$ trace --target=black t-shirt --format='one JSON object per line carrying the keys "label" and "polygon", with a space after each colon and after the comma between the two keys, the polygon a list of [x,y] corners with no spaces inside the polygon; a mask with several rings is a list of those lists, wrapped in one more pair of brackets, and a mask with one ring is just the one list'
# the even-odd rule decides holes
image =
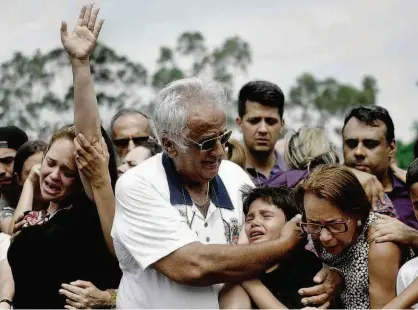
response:
{"label": "black t-shirt", "polygon": [[70,208],[60,210],[47,222],[41,225],[24,228],[11,244],[8,253],[8,258],[15,282],[15,296],[13,301],[15,308],[64,308],[66,298],[58,293],[62,283],[68,283],[78,280],[90,281],[101,290],[118,287],[121,275],[117,260],[111,255],[106,246],[96,206],[84,194],[80,195]]}
{"label": "black t-shirt", "polygon": [[276,269],[270,272],[264,272],[260,274],[259,279],[282,304],[291,309],[300,309],[305,307],[301,302],[302,297],[299,295],[298,290],[302,288],[306,288],[314,286],[313,278],[322,268],[322,264],[318,257],[313,253],[307,250],[302,250],[295,253],[280,263]]}

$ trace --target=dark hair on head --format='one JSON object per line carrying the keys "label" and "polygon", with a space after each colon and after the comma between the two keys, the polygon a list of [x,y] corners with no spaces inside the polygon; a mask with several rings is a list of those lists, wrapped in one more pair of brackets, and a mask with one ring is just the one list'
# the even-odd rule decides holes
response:
{"label": "dark hair on head", "polygon": [[368,217],[371,210],[371,204],[362,186],[355,175],[347,168],[341,165],[321,165],[314,169],[298,186],[295,191],[295,202],[304,215],[304,194],[311,193],[318,197],[326,200],[333,204],[342,211],[350,215],[359,215],[362,222]]}
{"label": "dark hair on head", "polygon": [[378,126],[377,121],[381,121],[385,124],[386,128],[386,139],[388,143],[393,142],[395,138],[395,134],[393,121],[389,113],[385,108],[379,106],[373,105],[368,106],[362,106],[352,109],[346,117],[344,121],[342,132],[344,132],[346,125],[351,118],[355,118],[369,126],[375,127]]}
{"label": "dark hair on head", "polygon": [[14,158],[13,174],[20,178],[21,178],[21,175],[25,161],[30,157],[35,154],[39,152],[45,153],[45,152],[47,148],[47,143],[41,140],[31,140],[26,142],[20,147],[16,153],[15,160]]}
{"label": "dark hair on head", "polygon": [[406,184],[408,188],[409,188],[416,183],[418,183],[418,158],[412,161],[412,162],[408,167],[406,177]]}
{"label": "dark hair on head", "polygon": [[150,150],[151,156],[151,157],[157,154],[162,152],[163,151],[161,145],[156,142],[157,141],[151,140],[149,139],[137,147],[144,147]]}
{"label": "dark hair on head", "polygon": [[101,133],[107,147],[109,155],[109,161],[108,165],[109,173],[111,181],[111,185],[114,192],[115,188],[115,187],[118,176],[117,166],[116,155],[113,144],[111,139],[104,128],[101,125]]}
{"label": "dark hair on head", "polygon": [[271,187],[267,187],[253,188],[249,186],[244,186],[241,190],[242,194],[243,204],[243,210],[246,217],[248,213],[251,205],[255,201],[259,199],[263,200],[267,203],[271,204],[282,210],[284,214],[287,221],[291,219],[298,214],[298,209],[297,209],[292,190],[284,186],[276,188]]}
{"label": "dark hair on head", "polygon": [[284,107],[284,103],[285,99],[282,91],[277,85],[267,81],[258,80],[256,81],[252,81],[244,85],[239,92],[238,101],[238,113],[241,118],[246,114],[246,100],[256,102],[262,105],[272,107],[277,107],[279,112],[280,118],[283,118]]}
{"label": "dark hair on head", "polygon": [[149,119],[147,115],[144,113],[138,110],[130,108],[124,108],[120,110],[112,117],[110,124],[110,130],[109,132],[112,137],[113,137],[114,132],[113,131],[114,123],[121,117],[125,115],[128,115],[137,114],[141,115],[147,119]]}

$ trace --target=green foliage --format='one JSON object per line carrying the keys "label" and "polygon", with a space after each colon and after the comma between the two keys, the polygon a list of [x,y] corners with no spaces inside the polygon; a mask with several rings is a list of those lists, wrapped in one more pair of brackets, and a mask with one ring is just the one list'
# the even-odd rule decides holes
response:
{"label": "green foliage", "polygon": [[[53,128],[71,121],[71,112],[73,97],[73,91],[71,75],[71,66],[66,52],[61,47],[42,54],[39,50],[32,56],[26,56],[17,51],[12,58],[1,65],[0,72],[0,117],[4,125],[13,124],[29,132],[40,133],[48,133],[48,128]],[[103,105],[117,109],[121,107],[127,98],[133,98],[135,94],[134,88],[146,84],[147,78],[147,72],[142,65],[131,61],[125,57],[117,55],[113,50],[99,43],[91,57],[91,68],[96,86],[96,91],[99,105]],[[48,115],[43,120],[42,116],[46,111]]]}
{"label": "green foliage", "polygon": [[[227,91],[229,99],[232,97],[233,85],[233,78],[236,73],[246,72],[248,66],[251,62],[251,52],[249,44],[237,36],[228,38],[218,47],[211,49],[206,46],[205,40],[202,34],[198,32],[185,32],[178,37],[175,48],[171,48],[166,46],[160,48],[160,54],[157,63],[157,69],[152,78],[152,86],[155,90],[159,90],[167,84],[179,78],[195,76],[202,76],[208,79],[212,79],[222,81]],[[180,63],[185,65],[181,68]]]}
{"label": "green foliage", "polygon": [[312,110],[320,113],[319,122],[323,124],[330,116],[342,117],[351,109],[356,106],[376,104],[377,83],[374,77],[370,76],[364,76],[362,83],[362,87],[359,89],[351,85],[341,83],[333,78],[318,79],[309,73],[304,73],[296,79],[296,84],[290,90],[288,98],[288,109],[301,109],[302,113],[301,119],[303,123],[315,126],[319,124],[314,121],[312,115]]}
{"label": "green foliage", "polygon": [[413,152],[414,142],[408,143],[403,143],[402,141],[398,141],[397,144],[397,148],[396,159],[399,167],[403,169],[407,169],[410,163],[414,160],[414,156]]}

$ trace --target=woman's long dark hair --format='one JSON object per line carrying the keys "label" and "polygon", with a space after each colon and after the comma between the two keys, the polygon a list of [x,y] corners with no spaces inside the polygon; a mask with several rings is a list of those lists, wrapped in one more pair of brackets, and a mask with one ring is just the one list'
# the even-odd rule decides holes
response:
{"label": "woman's long dark hair", "polygon": [[109,174],[111,179],[111,183],[113,192],[114,192],[117,179],[118,175],[117,170],[117,166],[116,155],[111,138],[110,138],[105,129],[101,126],[101,133],[106,143],[109,154],[109,165],[108,163]]}

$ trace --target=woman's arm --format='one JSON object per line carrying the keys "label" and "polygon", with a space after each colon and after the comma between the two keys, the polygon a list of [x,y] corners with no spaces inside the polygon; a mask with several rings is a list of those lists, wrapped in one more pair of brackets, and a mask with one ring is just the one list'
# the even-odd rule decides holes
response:
{"label": "woman's arm", "polygon": [[[91,144],[100,152],[102,151],[100,141],[101,135],[100,124],[101,122],[90,67],[89,56],[93,51],[103,23],[103,19],[96,23],[96,21],[99,9],[93,9],[93,4],[82,7],[77,24],[72,33],[68,35],[67,28],[67,24],[63,23],[61,27],[61,39],[64,47],[70,56],[73,74],[74,96],[74,121],[76,134],[82,133]],[[93,200],[93,196],[90,182],[82,172],[81,179],[84,187],[89,198]]]}
{"label": "woman's arm", "polygon": [[100,126],[100,117],[90,68],[89,57],[94,50],[104,20],[95,23],[99,12],[98,8],[93,9],[93,4],[82,7],[77,23],[72,33],[67,33],[67,24],[63,22],[61,28],[61,40],[64,47],[70,56],[73,72],[74,94],[74,118],[76,134],[81,133],[86,137],[88,141],[94,145],[100,145],[100,139],[101,135]]}
{"label": "woman's arm", "polygon": [[[396,282],[401,260],[401,251],[397,245],[391,242],[387,242],[385,243],[371,243],[370,246],[368,258],[369,285],[370,305],[371,309],[375,308],[381,309],[396,297]],[[373,228],[369,229],[369,234],[372,233]]]}
{"label": "woman's arm", "polygon": [[219,299],[219,305],[220,309],[251,309],[251,299],[248,294],[241,285],[231,284],[225,284],[221,291],[220,291],[218,299]]}
{"label": "woman's arm", "polygon": [[[6,299],[11,301],[13,300],[14,292],[14,280],[13,278],[11,269],[7,260],[8,259],[4,259],[0,261],[0,300]],[[0,309],[10,309],[10,305],[4,302],[0,304]]]}
{"label": "woman's arm", "polygon": [[244,281],[241,285],[249,295],[259,309],[289,309],[281,303],[270,291],[259,279],[254,279],[252,280]]}
{"label": "woman's arm", "polygon": [[40,165],[38,164],[32,167],[31,171],[24,184],[20,197],[19,201],[9,226],[8,230],[8,234],[13,235],[14,231],[15,224],[22,218],[24,212],[32,210],[33,206],[33,202],[35,190],[36,187],[39,187]]}
{"label": "woman's arm", "polygon": [[418,303],[418,278],[416,278],[404,291],[388,304],[383,308],[386,309],[409,309],[413,307],[414,305]]}

